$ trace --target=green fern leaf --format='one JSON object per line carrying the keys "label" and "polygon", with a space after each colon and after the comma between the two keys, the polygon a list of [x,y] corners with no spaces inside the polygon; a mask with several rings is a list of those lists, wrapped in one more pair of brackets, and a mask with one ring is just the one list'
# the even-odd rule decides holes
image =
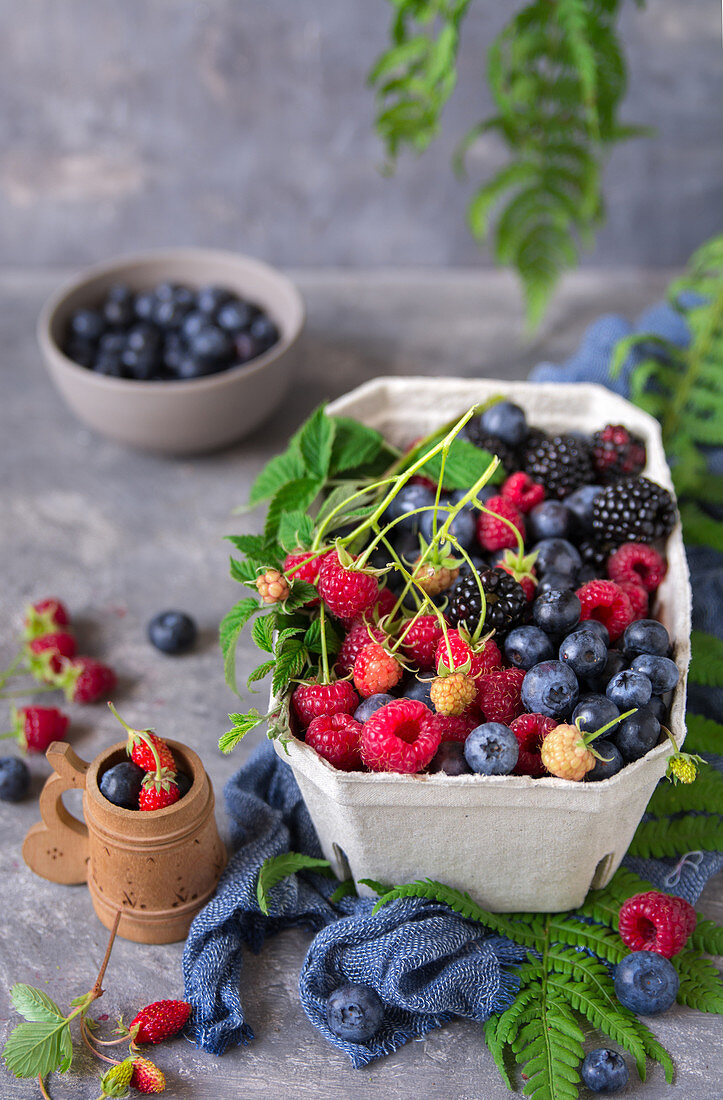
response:
{"label": "green fern leaf", "polygon": [[550,920],[550,931],[552,942],[558,941],[592,950],[600,957],[614,963],[619,962],[628,952],[617,934],[576,921],[573,916],[561,917],[556,916]]}
{"label": "green fern leaf", "polygon": [[723,725],[701,715],[689,713],[686,717],[687,732],[686,741],[686,750],[697,753],[716,753],[723,754]]}
{"label": "green fern leaf", "polygon": [[723,955],[723,926],[717,924],[713,921],[698,919],[695,929],[689,942],[691,948],[713,955]]}
{"label": "green fern leaf", "polygon": [[723,1014],[723,982],[716,966],[697,952],[687,949],[670,959],[679,975],[680,983],[677,998],[678,1002],[703,1012]]}
{"label": "green fern leaf", "polygon": [[[676,813],[694,811],[723,814],[723,776],[713,768],[708,767],[701,770],[693,783],[676,785],[663,780],[655,790],[647,808],[647,812],[656,816],[669,816]],[[690,747],[686,743],[686,750]]]}
{"label": "green fern leaf", "polygon": [[675,819],[653,818],[640,824],[629,847],[629,854],[646,858],[660,858],[677,856],[682,852],[702,850],[715,851],[723,851],[723,817],[716,815],[703,815]]}
{"label": "green fern leaf", "polygon": [[697,631],[693,631],[691,635],[692,656],[689,672],[689,681],[709,687],[723,687],[723,641],[715,636]]}
{"label": "green fern leaf", "polygon": [[513,1092],[513,1087],[505,1060],[505,1044],[499,1041],[497,1033],[500,1017],[492,1016],[484,1024],[484,1033],[486,1044],[493,1058],[504,1083],[509,1090]]}

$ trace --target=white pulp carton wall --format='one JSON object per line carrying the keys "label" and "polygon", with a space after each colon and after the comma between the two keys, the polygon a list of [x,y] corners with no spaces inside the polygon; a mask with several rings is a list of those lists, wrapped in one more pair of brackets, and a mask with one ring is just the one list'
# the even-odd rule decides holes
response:
{"label": "white pulp carton wall", "polygon": [[[333,768],[309,747],[294,739],[285,748],[275,741],[277,752],[292,767],[326,855],[342,878],[346,873],[341,851],[355,880],[369,878],[396,885],[428,876],[465,891],[492,911],[562,911],[581,905],[589,888],[605,886],[623,857],[658,780],[663,776],[672,747],[667,740],[608,780],[593,785],[548,778],[344,773]],[[596,430],[608,423],[624,423],[645,438],[648,457],[646,475],[672,489],[657,422],[644,412],[599,385],[540,384],[451,378],[379,378],[363,385],[329,405],[328,413],[353,417],[379,430],[388,440],[401,447],[500,392],[523,407],[531,423],[549,431]],[[681,677],[672,704],[670,725],[679,747],[685,736],[685,679],[690,653],[691,592],[679,524],[668,541],[668,574],[660,588],[655,612],[670,632]]]}

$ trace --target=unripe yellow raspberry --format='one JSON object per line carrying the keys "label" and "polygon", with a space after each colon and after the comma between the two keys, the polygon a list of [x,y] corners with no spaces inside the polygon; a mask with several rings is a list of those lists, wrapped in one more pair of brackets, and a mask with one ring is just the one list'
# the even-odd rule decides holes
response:
{"label": "unripe yellow raspberry", "polygon": [[284,601],[288,597],[290,589],[289,583],[284,575],[277,570],[271,569],[256,578],[256,587],[264,603],[270,604]]}
{"label": "unripe yellow raspberry", "polygon": [[457,716],[463,714],[473,703],[476,697],[476,686],[473,680],[463,672],[455,672],[450,675],[436,677],[431,684],[430,693],[431,700],[438,714]]}
{"label": "unripe yellow raspberry", "polygon": [[430,596],[433,597],[450,588],[459,575],[459,569],[442,566],[436,566],[428,561],[424,563],[416,565],[413,575],[417,585]]}
{"label": "unripe yellow raspberry", "polygon": [[581,781],[584,777],[595,765],[595,756],[587,747],[580,730],[574,725],[560,724],[547,734],[542,743],[541,750],[542,763],[551,774],[560,778],[576,781]]}

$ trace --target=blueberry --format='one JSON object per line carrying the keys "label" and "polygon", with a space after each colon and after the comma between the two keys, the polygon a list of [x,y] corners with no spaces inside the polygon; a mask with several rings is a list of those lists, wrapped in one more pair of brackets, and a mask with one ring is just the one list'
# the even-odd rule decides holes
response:
{"label": "blueberry", "polygon": [[556,501],[546,500],[535,506],[527,516],[527,529],[530,540],[534,541],[555,538],[565,538],[570,532],[572,524],[572,514],[564,503]]}
{"label": "blueberry", "polygon": [[524,626],[513,629],[504,640],[504,653],[509,663],[517,668],[521,668],[527,671],[535,665],[552,658],[554,654],[552,643],[546,633],[536,626]]}
{"label": "blueberry", "polygon": [[463,743],[454,741],[444,741],[440,746],[427,769],[429,773],[441,773],[452,776],[472,773],[466,761]]}
{"label": "blueberry", "polygon": [[265,314],[261,314],[254,319],[250,325],[249,334],[256,342],[259,348],[259,353],[267,350],[277,342],[279,338],[279,333],[277,328],[273,321]]}
{"label": "blueberry", "polygon": [[621,711],[628,710],[634,707],[644,707],[648,702],[652,693],[652,686],[648,677],[641,673],[628,670],[623,670],[615,675],[610,681],[606,689],[606,695]]}
{"label": "blueberry", "polygon": [[645,675],[651,682],[653,695],[658,696],[674,689],[679,680],[679,671],[674,661],[667,657],[644,654],[640,654],[632,660],[631,669]]}
{"label": "blueberry", "polygon": [[471,731],[464,744],[464,755],[469,766],[474,772],[484,775],[507,775],[512,771],[517,762],[519,751],[519,744],[515,735],[506,725],[498,722],[487,722],[478,726]]}
{"label": "blueberry", "polygon": [[193,783],[192,777],[184,772],[180,771],[176,773],[175,780],[180,792],[180,798],[183,798],[191,788]]}
{"label": "blueberry", "polygon": [[657,1015],[666,1011],[674,1004],[678,993],[679,979],[676,970],[670,961],[661,955],[648,951],[636,951],[625,957],[615,968],[614,985],[616,994],[622,1006],[637,1014],[646,1015]]}
{"label": "blueberry", "polygon": [[258,343],[250,333],[246,332],[241,332],[234,337],[234,349],[236,358],[239,363],[245,363],[257,357],[261,352],[261,348]]}
{"label": "blueberry", "polygon": [[144,769],[131,761],[125,760],[113,766],[103,773],[99,783],[100,790],[106,799],[115,805],[130,810],[138,810],[138,799],[145,773]]}
{"label": "blueberry", "polygon": [[[609,649],[605,665],[601,672],[588,678],[587,685],[592,692],[604,692],[608,684],[613,677],[624,668],[626,663],[622,653],[614,649]],[[585,620],[586,625],[594,620]]]}
{"label": "blueberry", "polygon": [[147,322],[139,322],[132,327],[127,334],[125,348],[138,352],[145,352],[156,351],[160,345],[160,335],[157,329],[154,325]]}
{"label": "blueberry", "polygon": [[582,563],[579,552],[570,542],[562,538],[553,538],[546,538],[537,543],[534,548],[537,553],[535,568],[538,575],[543,576],[550,571],[576,575]]}
{"label": "blueberry", "polygon": [[128,377],[128,373],[122,363],[120,354],[116,353],[102,353],[94,361],[91,368],[94,372],[108,377],[123,378]]}
{"label": "blueberry", "polygon": [[592,515],[594,499],[603,491],[603,487],[598,485],[583,485],[565,498],[565,506],[573,513],[575,530],[580,535],[588,535],[592,533]]}
{"label": "blueberry", "polygon": [[[579,701],[572,714],[572,721],[579,724],[579,728],[584,732],[590,732],[600,730],[619,717],[620,712],[615,704],[604,695],[588,693],[580,697]],[[615,726],[610,726],[605,735],[610,736]]]}
{"label": "blueberry", "polygon": [[380,1028],[384,1012],[384,1005],[377,993],[371,986],[355,983],[347,983],[337,988],[328,998],[326,1006],[326,1017],[329,1028],[338,1037],[348,1042],[367,1043]]}
{"label": "blueberry", "polygon": [[102,314],[98,310],[80,309],[73,313],[70,320],[70,331],[72,335],[86,341],[98,341],[105,330],[105,322]]}
{"label": "blueberry", "polygon": [[482,432],[493,436],[514,447],[522,443],[527,437],[528,429],[524,411],[517,405],[508,401],[500,401],[483,411],[479,418],[479,422]]}
{"label": "blueberry", "polygon": [[199,290],[196,299],[198,309],[203,313],[209,315],[214,315],[216,311],[232,299],[233,295],[226,288],[214,286],[209,286]]}
{"label": "blueberry", "polygon": [[176,284],[167,281],[158,284],[155,288],[155,295],[156,301],[173,301],[177,293],[181,288]]}
{"label": "blueberry", "polygon": [[571,630],[579,621],[581,610],[580,600],[574,592],[568,591],[558,592],[553,590],[544,593],[536,598],[532,606],[533,617],[536,625],[549,634],[564,634]]}
{"label": "blueberry", "polygon": [[388,703],[392,702],[394,697],[389,694],[383,693],[377,693],[370,696],[363,700],[354,713],[354,717],[357,722],[363,723],[367,721],[375,712]]}
{"label": "blueberry", "polygon": [[419,680],[415,678],[411,680],[409,684],[405,686],[403,693],[404,698],[416,699],[425,704],[432,711],[433,707],[430,696],[432,680]]}
{"label": "blueberry", "polygon": [[540,663],[527,672],[522,684],[521,698],[526,711],[560,719],[565,717],[571,713],[578,700],[579,690],[577,678],[571,669],[560,661],[549,660]]}
{"label": "blueberry", "polygon": [[197,310],[192,310],[186,314],[183,320],[181,328],[182,335],[189,341],[203,328],[208,324],[208,319],[206,315]]}
{"label": "blueberry", "polygon": [[666,723],[669,715],[669,706],[665,700],[660,696],[656,695],[652,695],[647,705],[647,709],[654,715],[661,724]]}
{"label": "blueberry", "polygon": [[239,299],[233,299],[222,306],[218,311],[215,322],[226,331],[235,335],[249,327],[255,315],[254,308],[248,303]]}
{"label": "blueberry", "polygon": [[591,631],[597,635],[604,643],[607,649],[610,643],[609,633],[605,625],[597,619],[587,619],[579,622],[573,629],[571,633],[583,631]]}
{"label": "blueberry", "polygon": [[158,614],[150,620],[147,630],[149,640],[156,648],[168,654],[179,654],[188,651],[195,643],[197,635],[197,628],[193,619],[186,613],[174,610],[168,610]]}
{"label": "blueberry", "polygon": [[135,316],[133,296],[129,288],[122,284],[117,284],[109,289],[103,308],[103,315],[107,325],[117,328],[125,328],[131,324]]}
{"label": "blueberry", "polygon": [[97,345],[93,342],[76,338],[72,338],[65,346],[64,350],[66,355],[77,364],[87,369],[92,367],[97,357],[96,352]]}
{"label": "blueberry", "polygon": [[30,772],[24,761],[16,757],[0,757],[0,801],[19,802],[24,798],[28,791],[30,784]]}
{"label": "blueberry", "polygon": [[596,759],[594,767],[584,778],[589,782],[595,782],[610,778],[623,768],[624,762],[621,753],[612,741],[603,738],[594,740],[594,750],[599,753],[600,759]]}
{"label": "blueberry", "polygon": [[160,328],[165,329],[176,330],[181,328],[184,320],[190,310],[190,304],[185,305],[177,300],[171,299],[171,300],[156,301],[152,316],[153,320]]}
{"label": "blueberry", "polygon": [[627,1084],[629,1077],[628,1067],[621,1055],[612,1050],[601,1048],[589,1052],[582,1063],[581,1076],[584,1083],[591,1091],[613,1093],[621,1090]]}
{"label": "blueberry", "polygon": [[230,359],[233,349],[233,345],[229,335],[216,326],[207,324],[198,331],[189,341],[189,347],[192,354],[199,359],[213,361],[217,363],[226,362]]}
{"label": "blueberry", "polygon": [[575,590],[578,585],[574,574],[570,573],[562,573],[551,570],[540,580],[535,590],[538,597],[548,592],[554,591],[559,592]]}
{"label": "blueberry", "polygon": [[101,338],[98,344],[98,354],[119,354],[125,349],[127,337],[125,333],[117,332],[107,332]]}
{"label": "blueberry", "polygon": [[[464,508],[457,513],[450,525],[450,532],[458,541],[463,548],[469,550],[475,541],[477,521],[475,511],[470,508]],[[427,542],[431,541],[433,534],[434,511],[423,512],[419,517],[419,531]],[[447,520],[450,514],[447,510],[440,508],[437,513],[437,532]]]}
{"label": "blueberry", "polygon": [[623,650],[630,659],[641,654],[649,654],[659,656],[666,656],[670,646],[670,639],[666,629],[658,620],[646,619],[641,619],[630,624],[626,629],[623,636]]}
{"label": "blueberry", "polygon": [[121,362],[128,376],[139,381],[147,381],[154,377],[161,365],[158,353],[154,348],[143,351],[137,351],[128,346],[121,355]]}
{"label": "blueberry", "polygon": [[191,380],[208,376],[212,374],[217,373],[223,368],[218,364],[212,361],[207,361],[190,354],[185,354],[178,360],[174,370],[176,377],[181,380]]}
{"label": "blueberry", "polygon": [[660,722],[648,708],[642,706],[632,715],[621,722],[614,736],[615,742],[625,760],[629,762],[641,758],[657,743],[660,735]]}
{"label": "blueberry", "polygon": [[578,678],[583,678],[600,671],[604,668],[607,658],[607,649],[605,643],[594,632],[587,630],[572,632],[561,643],[558,655],[560,660],[570,666]]}
{"label": "blueberry", "polygon": [[184,343],[183,339],[176,333],[170,333],[164,342],[161,359],[165,368],[173,374],[177,372],[181,362],[185,356]]}
{"label": "blueberry", "polygon": [[152,291],[146,291],[136,295],[134,302],[134,310],[136,317],[147,322],[151,319],[156,303],[156,298]]}
{"label": "blueberry", "polygon": [[424,486],[416,484],[412,485],[407,484],[397,493],[388,506],[385,513],[388,522],[394,519],[401,519],[392,530],[406,529],[415,531],[419,530],[420,515],[408,516],[407,514],[417,509],[433,505],[435,497],[431,490]]}

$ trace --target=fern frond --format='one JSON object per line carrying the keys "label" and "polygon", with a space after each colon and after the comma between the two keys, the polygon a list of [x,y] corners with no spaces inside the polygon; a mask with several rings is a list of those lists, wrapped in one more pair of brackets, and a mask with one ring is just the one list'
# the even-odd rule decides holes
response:
{"label": "fern frond", "polygon": [[483,1025],[486,1044],[493,1058],[504,1083],[509,1090],[513,1091],[512,1083],[505,1060],[505,1043],[499,1040],[498,1035],[499,1022],[501,1018],[497,1016],[491,1016]]}
{"label": "fern frond", "polygon": [[704,767],[699,773],[693,783],[677,785],[664,781],[659,784],[652,796],[646,811],[655,816],[669,816],[676,813],[693,811],[723,814],[723,776],[712,767]]}
{"label": "fern frond", "polygon": [[653,818],[640,824],[629,847],[629,854],[646,858],[660,858],[677,856],[682,852],[702,850],[715,851],[723,851],[723,817],[717,815],[686,816],[675,819]]}
{"label": "fern frond", "polygon": [[713,720],[698,714],[689,713],[686,717],[687,733],[685,746],[687,750],[697,753],[716,753],[723,754],[723,726]]}
{"label": "fern frond", "polygon": [[723,955],[723,927],[710,920],[699,920],[689,942],[689,946],[694,949],[712,955]]}
{"label": "fern frond", "polygon": [[723,687],[723,641],[715,636],[698,631],[693,631],[691,635],[691,643],[692,655],[689,673],[689,680],[695,683],[710,687]]}
{"label": "fern frond", "polygon": [[573,916],[560,917],[556,916],[550,920],[550,931],[552,942],[562,942],[594,951],[598,956],[614,963],[618,962],[628,953],[618,935],[612,932],[577,921]]}
{"label": "fern frond", "polygon": [[687,948],[671,959],[680,979],[680,984],[677,998],[678,1002],[703,1012],[723,1014],[723,982],[716,966],[709,960],[704,958],[700,953]]}

